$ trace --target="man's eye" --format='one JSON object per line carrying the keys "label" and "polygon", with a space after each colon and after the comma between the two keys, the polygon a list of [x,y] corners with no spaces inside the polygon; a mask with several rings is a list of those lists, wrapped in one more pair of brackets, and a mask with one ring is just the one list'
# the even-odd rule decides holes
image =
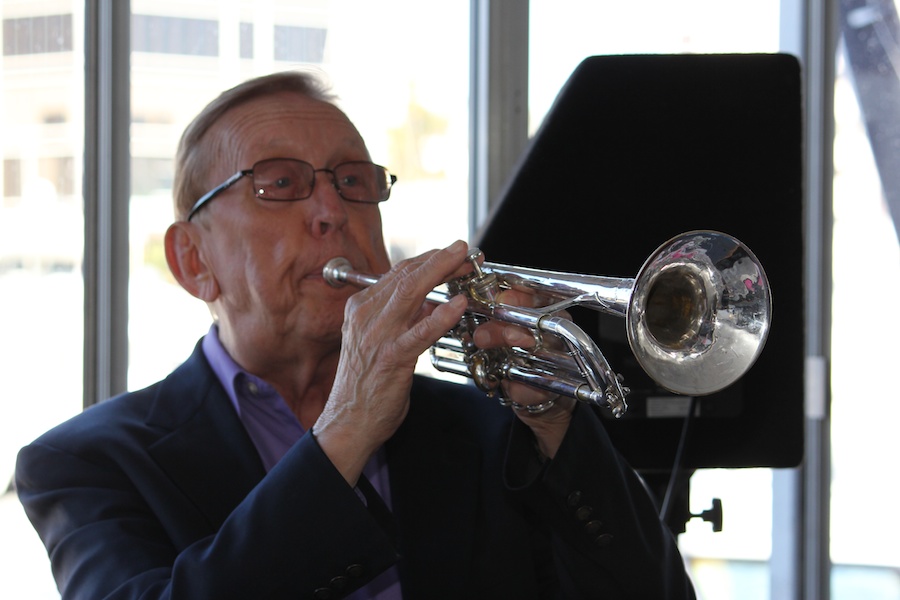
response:
{"label": "man's eye", "polygon": [[339,187],[353,187],[360,184],[360,179],[357,175],[353,174],[351,175],[346,175],[341,178],[339,182]]}
{"label": "man's eye", "polygon": [[276,188],[282,189],[290,187],[292,184],[292,178],[289,176],[284,176],[278,178],[274,180],[272,186]]}

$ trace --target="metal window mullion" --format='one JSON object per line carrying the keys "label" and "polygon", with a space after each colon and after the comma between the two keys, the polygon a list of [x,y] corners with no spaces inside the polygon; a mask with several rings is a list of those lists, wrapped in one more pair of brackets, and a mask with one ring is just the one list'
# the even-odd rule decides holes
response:
{"label": "metal window mullion", "polygon": [[835,58],[838,39],[837,14],[834,2],[813,0],[782,0],[782,6],[788,5],[802,13],[802,40],[796,46],[804,67],[805,126],[804,130],[805,244],[805,329],[806,333],[805,432],[805,456],[803,465],[798,469],[776,474],[773,534],[772,599],[827,600],[830,596],[830,464],[831,460],[829,367],[831,335],[831,269]]}
{"label": "metal window mullion", "polygon": [[130,4],[129,0],[87,0],[85,4],[85,108],[84,205],[85,226],[84,269],[84,375],[83,404],[88,407],[126,389],[128,359],[127,355],[130,170],[129,134],[130,122]]}
{"label": "metal window mullion", "polygon": [[803,599],[808,600],[827,600],[831,597],[830,517],[831,452],[828,367],[830,363],[833,220],[832,216],[834,171],[833,158],[835,126],[834,120],[835,61],[839,34],[836,5],[833,1],[806,0],[806,91],[807,123],[805,145],[807,169],[806,180],[807,191],[806,230],[807,242],[806,291],[806,352],[807,358],[805,462],[801,470],[803,474],[803,518],[802,544]]}
{"label": "metal window mullion", "polygon": [[[832,0],[782,0],[782,47],[800,56],[803,66],[804,126],[805,250],[805,329],[806,333],[805,414],[805,455],[803,465],[796,469],[776,471],[774,477],[771,600],[827,600],[830,596],[830,464],[831,458],[828,366],[830,362],[832,209],[835,57],[838,35],[835,5]],[[786,31],[786,25],[796,30]]]}
{"label": "metal window mullion", "polygon": [[525,148],[528,138],[528,78],[529,4],[520,0],[471,0],[470,11],[471,58],[470,63],[470,185],[469,236],[474,239],[480,227],[484,225],[506,181]]}

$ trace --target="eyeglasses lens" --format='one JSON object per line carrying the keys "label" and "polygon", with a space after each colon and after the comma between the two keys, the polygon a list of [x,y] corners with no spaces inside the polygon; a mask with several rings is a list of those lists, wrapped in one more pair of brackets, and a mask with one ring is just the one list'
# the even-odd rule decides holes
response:
{"label": "eyeglasses lens", "polygon": [[319,171],[331,173],[334,179],[334,183],[344,199],[359,202],[379,202],[388,199],[391,183],[387,169],[369,162],[353,161],[337,165],[333,170],[323,169],[315,170],[310,164],[303,161],[291,159],[271,159],[258,162],[253,167],[253,180],[256,195],[262,199],[281,201],[301,200],[311,196],[315,181],[315,173]]}
{"label": "eyeglasses lens", "polygon": [[256,195],[261,199],[288,201],[307,198],[311,195],[314,177],[313,167],[307,163],[295,160],[274,159],[261,161],[253,166],[253,180]]}
{"label": "eyeglasses lens", "polygon": [[344,199],[364,202],[377,202],[387,198],[387,191],[385,169],[369,162],[349,162],[337,166],[334,170],[335,181]]}

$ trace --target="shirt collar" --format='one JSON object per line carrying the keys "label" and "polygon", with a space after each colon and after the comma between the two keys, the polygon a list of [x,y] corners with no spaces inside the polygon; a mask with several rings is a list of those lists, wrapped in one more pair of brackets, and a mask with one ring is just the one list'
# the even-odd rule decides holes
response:
{"label": "shirt collar", "polygon": [[237,414],[251,438],[267,471],[273,467],[284,454],[305,432],[300,423],[273,386],[260,378],[248,372],[234,361],[222,344],[218,334],[217,326],[213,325],[202,343],[202,348],[213,370],[226,392]]}
{"label": "shirt collar", "polygon": [[276,390],[264,380],[246,371],[238,365],[223,346],[219,337],[217,324],[213,324],[202,342],[202,348],[211,367],[222,384],[238,415],[241,416],[241,404],[239,400],[242,396],[250,395],[260,397],[278,396]]}

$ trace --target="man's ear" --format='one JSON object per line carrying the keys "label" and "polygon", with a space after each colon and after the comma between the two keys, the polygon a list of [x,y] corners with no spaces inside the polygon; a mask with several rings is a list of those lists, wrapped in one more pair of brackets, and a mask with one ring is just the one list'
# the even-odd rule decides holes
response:
{"label": "man's ear", "polygon": [[167,262],[171,272],[182,287],[192,295],[207,302],[212,302],[219,296],[219,290],[218,283],[199,246],[199,233],[195,225],[184,221],[179,221],[170,225],[165,235],[165,253]]}

